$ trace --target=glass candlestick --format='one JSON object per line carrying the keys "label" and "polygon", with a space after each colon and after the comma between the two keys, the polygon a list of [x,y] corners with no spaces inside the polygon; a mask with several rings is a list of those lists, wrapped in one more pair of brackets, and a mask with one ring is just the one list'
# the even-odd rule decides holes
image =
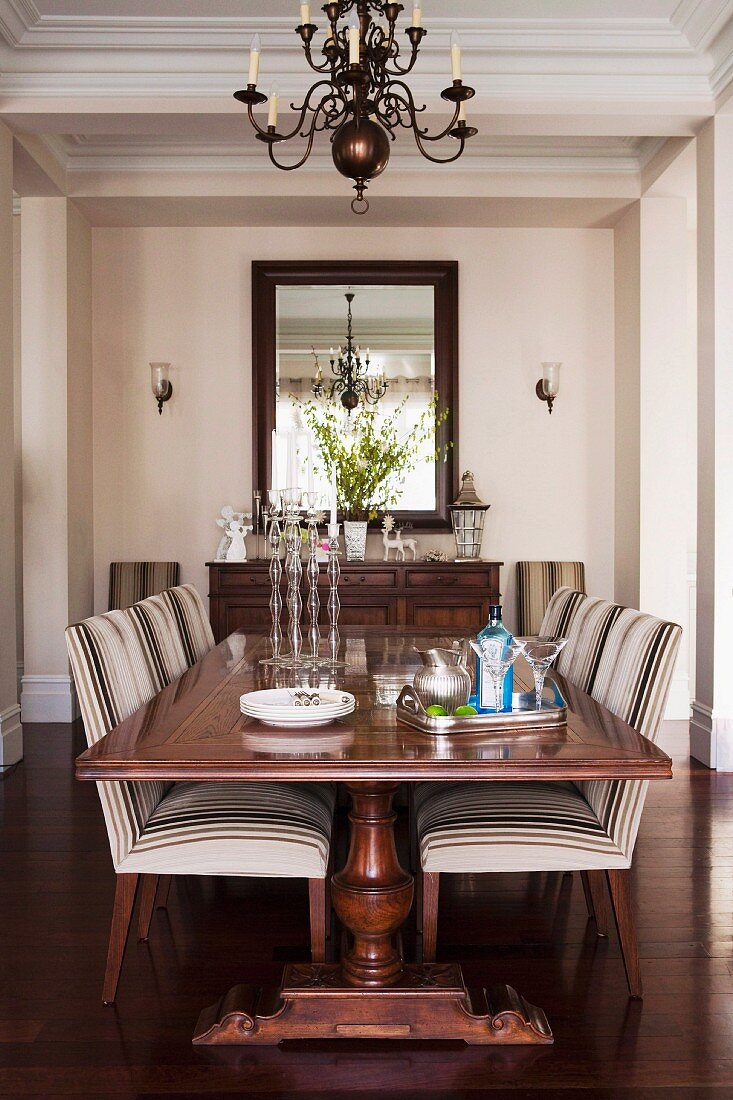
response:
{"label": "glass candlestick", "polygon": [[282,607],[282,599],[280,589],[280,583],[282,575],[282,567],[280,559],[280,543],[281,533],[280,529],[279,494],[270,492],[269,496],[270,500],[268,537],[271,551],[269,573],[271,585],[270,609],[271,613],[271,626],[270,641],[273,655],[268,659],[264,659],[259,663],[278,666],[282,663],[281,651],[282,641],[281,617]]}
{"label": "glass candlestick", "polygon": [[289,619],[288,633],[290,644],[290,653],[284,658],[283,663],[291,667],[296,667],[302,665],[302,637],[301,624],[302,602],[300,588],[302,575],[300,514],[299,509],[301,495],[299,490],[286,490],[284,494],[285,512],[286,575],[288,583],[287,600]]}
{"label": "glass candlestick", "polygon": [[313,492],[306,494],[308,533],[308,543],[309,551],[307,571],[309,586],[308,608],[309,612],[309,640],[310,658],[314,663],[318,663],[319,653],[320,634],[318,621],[320,608],[320,599],[318,591],[318,582],[320,570],[317,555],[319,540],[317,525],[316,496]]}
{"label": "glass candlestick", "polygon": [[339,524],[328,524],[329,547],[328,551],[329,559],[327,571],[329,582],[328,615],[329,619],[328,646],[328,665],[333,668],[343,666],[344,662],[337,660],[340,646],[340,637],[338,629],[338,621],[340,609],[340,601],[338,593],[338,585],[340,576],[339,551]]}

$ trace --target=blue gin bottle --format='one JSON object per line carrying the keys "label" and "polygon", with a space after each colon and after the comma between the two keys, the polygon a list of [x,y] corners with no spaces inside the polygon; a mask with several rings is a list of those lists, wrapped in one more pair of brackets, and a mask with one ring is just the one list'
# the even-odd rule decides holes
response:
{"label": "blue gin bottle", "polygon": [[[476,679],[476,704],[478,711],[483,713],[496,712],[493,682],[487,670],[483,669],[483,660],[477,656]],[[489,623],[478,633],[478,641],[491,638],[501,640],[505,649],[514,641],[513,637],[502,623],[502,605],[490,605]],[[512,707],[513,687],[513,667],[510,666],[505,675],[503,686],[503,711],[511,711]]]}

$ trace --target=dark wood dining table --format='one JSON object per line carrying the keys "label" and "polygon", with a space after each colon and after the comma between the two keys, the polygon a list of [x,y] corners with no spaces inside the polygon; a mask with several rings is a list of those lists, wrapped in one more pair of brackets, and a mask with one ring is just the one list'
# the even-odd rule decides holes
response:
{"label": "dark wood dining table", "polygon": [[[415,646],[451,643],[456,635],[430,630],[355,627],[342,630],[341,653],[346,667],[309,674],[315,681],[351,691],[358,701],[354,713],[330,726],[300,731],[268,727],[240,714],[240,695],[256,689],[309,681],[307,669],[295,673],[259,663],[270,651],[265,633],[234,632],[181,677],[76,759],[76,776],[83,781],[184,780],[314,782],[343,782],[351,796],[349,852],[345,866],[332,877],[332,900],[337,917],[350,934],[348,948],[339,962],[289,964],[279,988],[262,989],[246,984],[235,985],[217,1003],[202,1011],[192,1040],[198,1044],[275,1044],[285,1039],[330,1038],[462,1039],[473,1044],[551,1044],[553,1036],[543,1010],[530,1004],[510,986],[497,983],[482,989],[466,988],[459,964],[405,962],[400,955],[398,932],[408,917],[413,899],[413,875],[400,865],[395,842],[393,797],[402,781],[510,780],[671,779],[671,760],[663,751],[560,676],[554,677],[568,704],[567,724],[520,732],[475,732],[439,738],[402,724],[396,718],[395,699],[420,665]],[[518,663],[515,677],[523,690],[531,686],[530,670]]]}

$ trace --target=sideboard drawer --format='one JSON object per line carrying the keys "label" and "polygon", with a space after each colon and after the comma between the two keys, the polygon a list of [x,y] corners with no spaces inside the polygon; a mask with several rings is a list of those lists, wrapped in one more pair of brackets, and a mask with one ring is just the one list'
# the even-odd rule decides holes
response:
{"label": "sideboard drawer", "polygon": [[460,565],[450,564],[444,571],[438,568],[426,569],[406,569],[406,588],[450,588],[491,590],[493,577],[493,571],[489,568],[478,570],[471,568],[463,570]]}
{"label": "sideboard drawer", "polygon": [[238,590],[256,588],[270,590],[269,572],[261,570],[256,571],[242,570],[235,570],[230,568],[220,570],[220,586],[222,590]]}
{"label": "sideboard drawer", "polygon": [[[357,589],[371,589],[375,588],[388,589],[395,589],[398,585],[397,570],[374,569],[353,567],[353,562],[348,570],[342,568],[339,583],[339,588],[341,592]],[[319,578],[319,585],[326,587],[329,583],[327,573],[323,569]]]}

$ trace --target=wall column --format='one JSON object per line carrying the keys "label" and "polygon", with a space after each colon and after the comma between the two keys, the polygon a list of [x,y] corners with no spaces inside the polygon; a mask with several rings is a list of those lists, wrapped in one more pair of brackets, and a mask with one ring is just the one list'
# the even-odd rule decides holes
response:
{"label": "wall column", "polygon": [[718,115],[698,134],[698,327],[699,349],[698,382],[698,541],[696,694],[691,723],[691,754],[710,767],[733,772],[733,433],[730,427],[730,411],[733,406],[733,196],[733,115]]}
{"label": "wall column", "polygon": [[0,122],[0,408],[2,415],[0,434],[0,769],[7,768],[22,758],[22,734],[17,694],[15,587],[15,464],[14,397],[13,287],[13,158],[12,135]]}
{"label": "wall column", "polygon": [[[687,304],[687,207],[683,198],[645,197],[635,204],[615,230],[616,321],[616,461],[615,598],[621,603],[688,626],[687,529],[684,520],[692,501],[686,501],[689,410],[684,399],[691,367]],[[666,717],[688,719],[690,706],[687,649],[681,648]]]}
{"label": "wall column", "polygon": [[25,722],[70,722],[78,715],[67,659],[64,632],[67,625],[93,612],[92,400],[91,343],[91,228],[65,198],[29,198],[22,201],[21,230],[22,262],[21,284],[22,374],[24,626],[24,668],[21,702]]}

